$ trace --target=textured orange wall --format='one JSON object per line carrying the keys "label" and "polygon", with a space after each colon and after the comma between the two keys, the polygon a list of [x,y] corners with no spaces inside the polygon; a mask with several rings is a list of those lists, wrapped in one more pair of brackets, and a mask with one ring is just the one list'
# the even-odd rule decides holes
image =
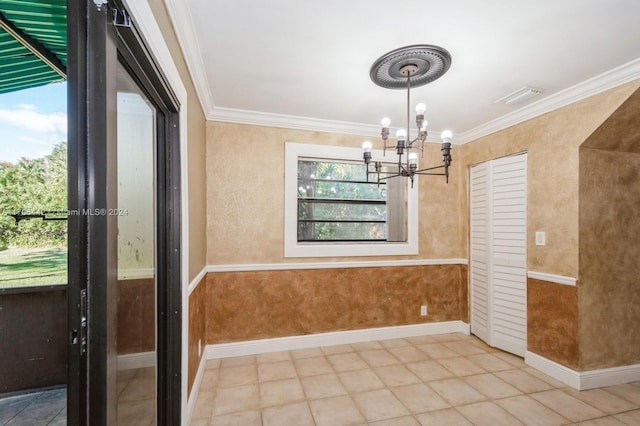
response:
{"label": "textured orange wall", "polygon": [[578,352],[578,288],[574,286],[561,285],[544,281],[528,278],[527,283],[527,349],[532,352],[573,369],[577,369],[579,365]]}
{"label": "textured orange wall", "polygon": [[[207,343],[210,344],[337,331],[466,319],[467,312],[466,303],[467,267],[462,265],[316,269],[307,269],[275,271],[208,273],[207,278],[206,308],[207,312]],[[420,307],[423,303],[427,305],[429,316],[420,317]],[[464,293],[466,302],[461,303],[461,297]]]}
{"label": "textured orange wall", "polygon": [[[640,364],[640,263],[640,154],[583,148],[580,152],[580,285],[579,289],[580,305],[580,365],[582,370],[588,370],[627,365]],[[636,134],[636,145],[640,146],[640,135]],[[636,116],[640,111],[636,106]]]}
{"label": "textured orange wall", "polygon": [[[338,261],[353,260],[353,258],[326,258],[286,259],[283,254],[284,240],[284,175],[285,143],[290,142],[352,147],[360,147],[365,137],[289,129],[215,122],[208,122],[207,127],[207,264],[254,264],[291,262]],[[444,177],[422,176],[420,183],[419,254],[415,256],[386,256],[384,260],[399,259],[432,259],[461,257],[461,246],[466,237],[462,232],[460,210],[460,167],[455,156],[449,185],[445,184]],[[425,164],[439,164],[441,160],[440,144],[428,144],[425,154]],[[381,257],[370,257],[373,261]]]}
{"label": "textured orange wall", "polygon": [[[201,360],[207,343],[206,340],[206,278],[203,278],[195,289],[189,296],[189,326],[188,349],[188,393],[190,395]],[[198,341],[201,340],[202,353],[198,356]]]}
{"label": "textured orange wall", "polygon": [[[459,147],[459,160],[464,170],[461,187],[465,193],[461,213],[465,217],[462,221],[464,227],[463,234],[468,236],[468,166],[523,151],[528,151],[528,186],[527,230],[528,236],[527,253],[529,270],[574,277],[578,277],[578,203],[579,147],[640,85],[639,80],[591,97],[500,131]],[[547,246],[535,246],[535,231],[546,231]],[[468,240],[465,245],[459,257],[468,258]]]}

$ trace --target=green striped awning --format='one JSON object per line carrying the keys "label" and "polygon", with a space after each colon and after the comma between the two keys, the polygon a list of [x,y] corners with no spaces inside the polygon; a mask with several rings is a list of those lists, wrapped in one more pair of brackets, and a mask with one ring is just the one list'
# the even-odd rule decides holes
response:
{"label": "green striped awning", "polygon": [[67,46],[66,0],[0,0],[0,93],[4,93],[66,80]]}

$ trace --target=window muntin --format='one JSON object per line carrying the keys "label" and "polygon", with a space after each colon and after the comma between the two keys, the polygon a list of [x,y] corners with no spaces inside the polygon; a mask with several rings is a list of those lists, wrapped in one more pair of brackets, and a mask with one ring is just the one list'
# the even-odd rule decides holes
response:
{"label": "window muntin", "polygon": [[[418,195],[419,191],[418,180],[414,184],[414,188],[409,191],[407,179],[387,180],[386,191],[395,185],[398,189],[395,194],[402,194],[405,203],[395,203],[402,209],[387,209],[387,223],[390,214],[398,217],[396,230],[391,230],[387,226],[387,238],[376,237],[377,241],[366,240],[356,241],[298,241],[298,192],[300,186],[298,180],[298,166],[299,160],[310,159],[326,159],[332,161],[353,162],[358,168],[362,161],[362,149],[356,148],[303,144],[288,142],[285,146],[285,170],[284,257],[321,257],[411,255],[418,254]],[[372,161],[390,161],[389,157],[385,158],[381,150],[373,150]],[[362,177],[364,177],[364,168],[362,168]]]}

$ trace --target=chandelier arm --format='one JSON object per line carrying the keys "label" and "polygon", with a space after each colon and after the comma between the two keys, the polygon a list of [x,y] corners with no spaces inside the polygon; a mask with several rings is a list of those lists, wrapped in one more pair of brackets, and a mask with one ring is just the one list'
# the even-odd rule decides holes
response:
{"label": "chandelier arm", "polygon": [[441,168],[445,168],[445,165],[440,165],[431,167],[428,168],[420,169],[414,172],[417,173],[426,171],[435,170]]}

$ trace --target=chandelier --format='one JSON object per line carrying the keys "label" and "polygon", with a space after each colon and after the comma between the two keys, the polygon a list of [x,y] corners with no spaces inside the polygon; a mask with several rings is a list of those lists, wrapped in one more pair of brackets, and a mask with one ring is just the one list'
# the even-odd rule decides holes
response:
{"label": "chandelier", "polygon": [[367,182],[372,174],[376,175],[378,184],[383,180],[399,176],[410,178],[412,188],[415,175],[433,175],[444,176],[448,184],[449,168],[452,160],[451,153],[452,132],[447,130],[441,133],[442,164],[420,169],[418,167],[418,154],[424,159],[424,144],[427,138],[427,122],[424,117],[426,107],[425,103],[418,103],[415,108],[416,136],[411,140],[410,111],[410,92],[412,87],[418,87],[429,83],[437,79],[447,72],[451,63],[451,56],[446,50],[440,47],[431,45],[413,45],[394,50],[384,55],[374,62],[370,71],[370,76],[373,82],[381,87],[393,89],[407,89],[407,119],[406,128],[399,128],[395,135],[395,144],[389,140],[389,130],[390,122],[389,118],[384,118],[381,123],[382,127],[381,135],[383,143],[383,156],[387,149],[395,149],[397,156],[397,170],[389,171],[384,170],[381,161],[373,161],[373,170],[369,170],[372,158],[372,143],[368,141],[363,142],[363,156],[367,169]]}

